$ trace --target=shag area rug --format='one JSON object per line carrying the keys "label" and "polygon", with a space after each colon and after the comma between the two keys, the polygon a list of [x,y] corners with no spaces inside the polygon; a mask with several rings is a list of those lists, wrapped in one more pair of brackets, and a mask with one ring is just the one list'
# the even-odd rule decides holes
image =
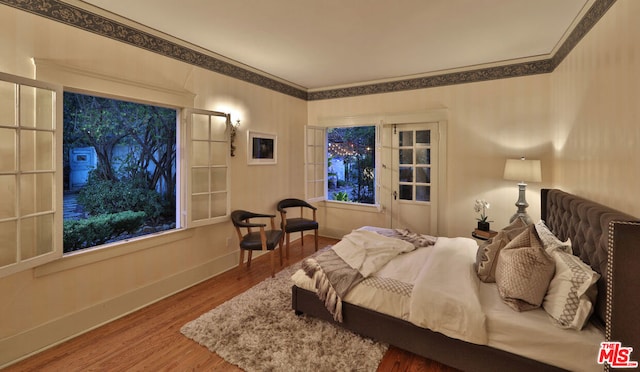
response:
{"label": "shag area rug", "polygon": [[389,346],[362,337],[328,322],[310,317],[295,315],[291,307],[291,275],[299,268],[297,264],[258,284],[242,294],[222,304],[183,326],[180,332],[216,353],[227,361],[247,371],[375,371]]}

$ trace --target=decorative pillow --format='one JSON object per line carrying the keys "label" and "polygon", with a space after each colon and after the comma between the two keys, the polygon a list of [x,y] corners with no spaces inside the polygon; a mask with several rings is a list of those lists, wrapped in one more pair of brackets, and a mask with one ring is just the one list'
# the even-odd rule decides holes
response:
{"label": "decorative pillow", "polygon": [[503,301],[516,311],[525,311],[540,307],[543,302],[546,293],[555,271],[555,262],[545,251],[533,225],[531,225],[501,250],[496,269],[496,281],[499,293]]}
{"label": "decorative pillow", "polygon": [[499,258],[500,250],[504,248],[510,241],[526,229],[527,225],[525,221],[520,218],[516,218],[510,225],[499,231],[497,235],[480,245],[477,252],[476,261],[475,265],[479,279],[484,282],[490,283],[495,282],[495,276],[496,264]]}
{"label": "decorative pillow", "polygon": [[562,328],[581,330],[586,323],[593,311],[593,306],[597,293],[596,283],[600,275],[583,262],[579,257],[557,250],[550,253],[554,260],[556,271],[543,302],[543,307],[556,325]]}
{"label": "decorative pillow", "polygon": [[535,224],[536,231],[543,244],[543,246],[547,253],[549,253],[554,250],[557,249],[569,254],[573,254],[570,238],[565,242],[560,241],[550,230],[546,225],[544,221],[541,220]]}

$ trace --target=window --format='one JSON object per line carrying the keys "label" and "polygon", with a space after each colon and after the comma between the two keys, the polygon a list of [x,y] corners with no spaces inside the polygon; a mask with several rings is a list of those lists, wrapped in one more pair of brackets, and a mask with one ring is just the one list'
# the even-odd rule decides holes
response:
{"label": "window", "polygon": [[61,256],[61,218],[59,198],[61,194],[56,186],[59,178],[58,162],[61,140],[58,136],[57,131],[61,113],[61,87],[0,73],[0,189],[2,193],[0,206],[0,277],[50,261]]}
{"label": "window", "polygon": [[335,127],[327,129],[327,165],[326,169],[327,189],[327,200],[366,204],[376,204],[375,188],[376,165],[376,126]]}
{"label": "window", "polygon": [[320,200],[324,199],[325,191],[325,156],[326,150],[325,136],[326,128],[308,126],[306,129],[306,137],[305,141],[306,145],[305,163],[306,169],[306,197],[310,200]]}
{"label": "window", "polygon": [[[47,263],[61,257],[66,243],[62,238],[68,230],[64,225],[63,190],[73,192],[96,180],[104,193],[111,193],[111,202],[123,204],[128,199],[140,202],[142,212],[125,206],[125,225],[129,226],[143,214],[144,231],[132,228],[121,234],[100,234],[110,242],[125,237],[187,226],[199,226],[229,220],[229,114],[202,110],[184,109],[184,121],[180,122],[177,109],[70,93],[64,94],[60,86],[0,73],[0,189],[3,194],[0,209],[0,277]],[[76,233],[76,243],[83,248],[88,247],[91,233]],[[111,224],[102,224],[103,228],[120,224],[113,221],[116,217],[110,216]],[[154,90],[139,89],[139,97]],[[116,186],[105,181],[126,181]],[[92,244],[101,244],[101,239],[94,239]],[[89,196],[85,203],[96,202]],[[97,260],[103,255],[93,255]]]}
{"label": "window", "polygon": [[176,151],[177,113],[175,109],[69,92],[64,92],[64,99],[64,226],[64,253],[171,229],[176,227]]}
{"label": "window", "polygon": [[187,111],[187,125],[186,136],[187,146],[191,152],[185,163],[190,180],[186,184],[188,198],[186,214],[189,227],[208,224],[226,220],[230,213],[229,180],[229,169],[230,145],[227,129],[230,125],[230,115],[219,112],[192,109]]}

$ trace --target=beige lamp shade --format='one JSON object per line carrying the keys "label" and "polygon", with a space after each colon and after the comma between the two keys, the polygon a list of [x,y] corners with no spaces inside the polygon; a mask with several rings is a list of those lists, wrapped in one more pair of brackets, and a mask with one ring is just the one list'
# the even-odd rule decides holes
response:
{"label": "beige lamp shade", "polygon": [[507,159],[504,170],[504,179],[522,182],[541,182],[541,164],[540,160],[526,160],[522,158],[520,159]]}

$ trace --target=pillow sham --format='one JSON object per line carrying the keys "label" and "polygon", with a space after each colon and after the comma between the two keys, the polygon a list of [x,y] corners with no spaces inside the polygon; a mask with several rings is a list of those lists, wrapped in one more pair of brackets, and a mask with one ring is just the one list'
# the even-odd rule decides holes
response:
{"label": "pillow sham", "polygon": [[495,273],[496,282],[501,299],[509,306],[516,311],[524,311],[534,309],[541,306],[555,271],[555,264],[553,260],[545,251],[533,224],[510,242],[501,250]]}
{"label": "pillow sham", "polygon": [[548,313],[554,324],[562,328],[581,330],[584,326],[593,312],[597,291],[596,283],[601,275],[594,271],[578,257],[559,250],[556,250],[550,253],[555,262],[555,275],[551,281],[543,303],[544,310]]}
{"label": "pillow sham", "polygon": [[563,242],[555,236],[546,225],[544,221],[541,220],[535,224],[536,231],[539,237],[542,242],[544,249],[549,253],[554,250],[557,249],[569,254],[573,254],[570,238],[565,242]]}
{"label": "pillow sham", "polygon": [[523,219],[518,218],[509,225],[503,229],[495,236],[480,245],[477,252],[475,266],[477,273],[479,279],[484,282],[491,283],[495,282],[495,278],[496,264],[499,258],[500,251],[514,238],[527,228],[527,224]]}

